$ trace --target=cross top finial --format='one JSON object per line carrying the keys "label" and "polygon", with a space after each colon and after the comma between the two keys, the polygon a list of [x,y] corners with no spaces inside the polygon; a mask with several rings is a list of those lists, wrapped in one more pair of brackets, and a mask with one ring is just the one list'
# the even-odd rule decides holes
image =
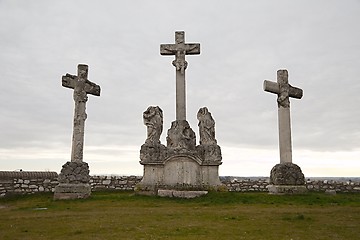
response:
{"label": "cross top finial", "polygon": [[161,44],[160,47],[160,54],[163,55],[175,55],[175,60],[171,63],[176,67],[176,71],[180,71],[182,75],[183,74],[184,74],[188,64],[185,60],[185,55],[189,55],[200,54],[200,44],[198,43],[192,43],[186,44],[185,41],[185,32],[183,31],[176,31],[175,34],[175,44]]}
{"label": "cross top finial", "polygon": [[78,67],[78,77],[81,78],[87,79],[88,75],[88,65],[84,64],[79,64]]}
{"label": "cross top finial", "polygon": [[180,44],[185,42],[185,32],[183,31],[176,31],[175,34],[175,42],[176,44]]}

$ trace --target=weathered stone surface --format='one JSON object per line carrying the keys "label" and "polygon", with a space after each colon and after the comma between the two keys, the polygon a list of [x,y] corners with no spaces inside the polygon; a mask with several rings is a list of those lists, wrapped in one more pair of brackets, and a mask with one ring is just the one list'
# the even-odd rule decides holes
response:
{"label": "weathered stone surface", "polygon": [[291,163],[282,163],[275,165],[272,169],[270,175],[270,184],[277,185],[304,185],[305,183],[305,179],[300,167],[298,165]]}
{"label": "weathered stone surface", "polygon": [[62,167],[61,173],[59,175],[58,179],[59,183],[69,183],[73,184],[84,183],[89,183],[90,178],[89,173],[89,167],[87,163],[85,162],[66,162]]}
{"label": "weathered stone surface", "polygon": [[91,195],[91,188],[89,184],[90,177],[89,174],[89,167],[87,163],[83,162],[84,132],[86,116],[86,103],[88,99],[87,94],[91,94],[96,96],[100,96],[100,87],[94,83],[91,82],[87,79],[88,75],[88,66],[83,64],[78,64],[78,74],[77,76],[69,74],[62,76],[62,86],[69,88],[74,89],[73,97],[75,104],[74,112],[73,131],[71,161],[64,164],[58,178],[59,184],[55,189],[54,199],[64,199],[85,198]]}
{"label": "weathered stone surface", "polygon": [[278,195],[285,194],[302,194],[307,193],[307,189],[305,185],[268,185],[267,188],[269,192],[269,194],[280,194]]}
{"label": "weathered stone surface", "polygon": [[167,155],[167,150],[165,146],[161,144],[146,144],[146,143],[142,145],[140,151],[140,157],[141,161],[139,162],[142,164],[144,164],[149,163],[147,164],[155,163],[153,164],[159,163],[163,163],[163,162]]}
{"label": "weathered stone surface", "polygon": [[165,164],[164,169],[164,181],[165,185],[172,186],[182,185],[193,186],[197,186],[201,185],[201,168],[199,162],[195,161],[198,159],[194,159],[187,156],[178,156],[169,159]]}
{"label": "weathered stone surface", "polygon": [[160,44],[160,55],[175,55],[175,59],[172,63],[176,69],[176,120],[186,120],[186,102],[185,79],[185,71],[188,65],[185,59],[185,55],[189,55],[200,54],[200,44],[196,43],[185,44],[185,32],[181,31],[177,31],[179,32],[175,32],[175,44]]}
{"label": "weathered stone surface", "polygon": [[[29,179],[34,178],[47,178],[51,179],[53,178],[57,178],[58,174],[55,172],[46,171],[42,172],[34,171],[0,171],[0,178],[1,180],[10,179],[18,179],[18,183],[23,183],[23,180],[19,178],[25,178]],[[31,181],[28,180],[26,181],[29,181],[28,183]]]}
{"label": "weathered stone surface", "polygon": [[278,104],[279,137],[280,159],[280,163],[292,162],[292,155],[291,132],[290,107],[289,97],[298,98],[298,99],[302,98],[303,94],[302,89],[296,88],[291,86],[288,82],[288,70],[277,70],[277,83],[265,80],[263,86],[265,91],[277,94],[278,96],[277,100]]}
{"label": "weathered stone surface", "polygon": [[142,181],[136,187],[138,193],[144,193],[157,194],[156,191],[159,187],[164,187],[168,189],[179,188],[202,190],[212,188],[214,189],[222,185],[219,179],[218,172],[218,167],[221,163],[221,150],[215,138],[215,122],[210,113],[206,107],[201,108],[197,115],[199,122],[200,145],[196,147],[196,136],[186,119],[185,77],[185,72],[187,65],[185,59],[185,55],[190,54],[200,54],[200,44],[185,44],[184,36],[184,32],[176,32],[175,37],[176,44],[161,44],[160,51],[162,55],[175,55],[175,60],[173,64],[176,68],[176,120],[172,122],[171,127],[167,133],[167,146],[162,146],[159,140],[162,128],[162,110],[158,107],[149,107],[144,113],[144,122],[148,129],[147,139],[141,147],[140,154],[141,164],[144,165],[144,173]]}
{"label": "weathered stone surface", "polygon": [[90,179],[89,170],[89,165],[85,162],[78,162],[74,161],[72,162],[68,162],[63,165],[61,172],[58,177],[59,185],[55,187],[54,192],[54,199],[71,199],[86,198],[91,195],[91,187],[89,183]]}
{"label": "weathered stone surface", "polygon": [[202,165],[221,165],[222,161],[221,163],[222,157],[221,150],[220,146],[216,145],[198,145],[200,146],[196,146],[196,148],[198,155],[202,161]]}
{"label": "weathered stone surface", "polygon": [[183,150],[191,150],[189,151],[195,150],[196,142],[196,137],[194,132],[191,128],[189,124],[186,120],[177,120],[172,122],[171,127],[168,131],[167,142],[167,148],[172,149],[177,152],[183,152]]}
{"label": "weathered stone surface", "polygon": [[159,189],[157,193],[158,196],[163,197],[169,197],[184,198],[189,199],[199,197],[208,194],[208,191],[183,191],[175,190]]}
{"label": "weathered stone surface", "polygon": [[204,108],[200,108],[197,114],[197,118],[199,122],[198,125],[199,127],[200,145],[216,145],[217,143],[216,139],[215,138],[215,122],[211,114],[206,107],[202,107]]}
{"label": "weathered stone surface", "polygon": [[54,198],[56,200],[78,199],[82,199],[90,197],[91,193],[91,188],[90,184],[85,184],[81,183],[73,184],[60,183],[59,185],[55,187]]}
{"label": "weathered stone surface", "polygon": [[147,127],[147,138],[145,142],[145,144],[152,145],[156,144],[160,144],[160,137],[163,130],[163,113],[159,106],[153,107],[155,106],[149,106],[145,112],[143,114],[143,119],[144,123]]}
{"label": "weathered stone surface", "polygon": [[87,79],[88,73],[88,66],[83,64],[78,64],[78,76],[67,74],[62,77],[62,86],[69,88],[74,89],[74,93],[73,96],[75,104],[74,114],[73,131],[72,148],[71,161],[82,162],[83,160],[84,129],[85,125],[85,121],[87,117],[86,110],[86,103],[88,99],[87,94],[91,94],[96,96],[100,96],[100,86],[97,85],[91,82]]}
{"label": "weathered stone surface", "polygon": [[[268,192],[269,184],[269,177],[235,177],[228,176],[219,178],[222,185],[209,181],[207,185],[212,187],[208,188],[204,190],[210,189],[211,190],[216,189],[225,191],[244,192],[254,191],[259,192]],[[312,192],[322,192],[329,191],[334,190],[338,193],[346,193],[350,192],[355,193],[360,193],[360,178],[355,178],[351,181],[346,178],[316,179],[307,179],[305,185],[308,190]],[[38,178],[36,182],[32,184],[39,186],[39,189],[30,189],[28,184],[23,188],[17,183],[26,180],[27,175],[25,173],[24,176],[19,176],[10,182],[4,182],[0,177],[0,196],[5,196],[15,194],[29,194],[34,193],[37,191],[41,192],[43,188],[45,192],[54,192],[54,188],[58,185],[58,181],[51,181],[44,185],[45,179],[47,183],[49,179]],[[91,176],[90,180],[92,191],[95,191],[114,188],[118,190],[134,190],[136,184],[140,182],[143,176]],[[203,175],[205,170],[211,174],[211,173],[215,166],[201,166],[202,172]],[[190,189],[185,186],[181,186],[184,188],[171,188],[174,190],[199,190],[195,186]],[[103,181],[110,178],[112,182],[108,185],[104,185]],[[205,175],[202,176],[204,187],[207,184]],[[142,192],[145,193],[156,195],[155,191],[151,192]],[[149,167],[158,165],[144,165]],[[165,189],[158,185],[158,189]],[[283,188],[284,185],[277,185]],[[208,167],[211,169],[206,169],[203,167]],[[217,172],[212,175],[217,176]],[[217,188],[212,186],[219,186]],[[209,179],[215,179],[210,177]]]}

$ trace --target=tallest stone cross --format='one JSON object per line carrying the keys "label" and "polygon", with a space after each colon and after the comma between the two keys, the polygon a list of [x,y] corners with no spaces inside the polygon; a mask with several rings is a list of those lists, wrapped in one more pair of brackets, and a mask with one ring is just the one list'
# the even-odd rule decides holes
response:
{"label": "tallest stone cross", "polygon": [[184,31],[176,31],[175,34],[175,44],[160,44],[160,55],[175,55],[175,59],[172,63],[176,69],[176,120],[186,120],[186,102],[185,75],[185,71],[187,67],[187,63],[185,59],[185,55],[191,55],[200,54],[200,43],[191,43],[185,44],[185,35]]}

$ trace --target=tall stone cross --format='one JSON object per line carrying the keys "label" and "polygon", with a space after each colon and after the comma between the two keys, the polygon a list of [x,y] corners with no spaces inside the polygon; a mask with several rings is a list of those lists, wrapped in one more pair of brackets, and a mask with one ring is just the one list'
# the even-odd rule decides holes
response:
{"label": "tall stone cross", "polygon": [[160,55],[175,55],[175,59],[172,63],[176,69],[176,120],[186,120],[186,98],[185,77],[185,71],[187,67],[187,63],[185,60],[185,55],[191,55],[200,54],[200,43],[191,43],[185,44],[185,31],[176,31],[175,34],[175,44],[160,44]]}
{"label": "tall stone cross", "polygon": [[263,86],[264,91],[274,93],[278,95],[277,101],[278,103],[278,114],[279,136],[280,159],[280,163],[292,162],[292,155],[291,132],[290,107],[289,97],[301,99],[303,95],[303,90],[299,88],[293,87],[288,83],[288,70],[277,70],[277,82],[265,80]]}
{"label": "tall stone cross", "polygon": [[78,74],[77,76],[69,74],[68,73],[64,76],[62,76],[62,86],[69,88],[74,89],[73,98],[75,102],[74,118],[73,129],[72,148],[71,159],[72,162],[82,162],[83,160],[84,129],[85,125],[85,121],[87,117],[86,110],[86,103],[88,99],[87,94],[91,94],[96,96],[100,96],[100,86],[87,80],[88,72],[88,65],[78,64]]}

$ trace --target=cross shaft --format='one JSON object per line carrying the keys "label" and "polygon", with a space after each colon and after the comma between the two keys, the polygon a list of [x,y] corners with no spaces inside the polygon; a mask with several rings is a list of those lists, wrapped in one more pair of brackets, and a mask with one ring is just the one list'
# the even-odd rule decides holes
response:
{"label": "cross shaft", "polygon": [[77,76],[69,74],[62,76],[62,86],[69,88],[74,89],[73,97],[75,104],[74,112],[73,133],[72,143],[71,160],[73,162],[82,162],[83,160],[84,131],[85,125],[85,121],[87,117],[86,110],[86,103],[88,99],[87,94],[91,94],[96,96],[100,96],[100,86],[87,80],[88,70],[88,66],[80,64],[78,66],[78,74]]}
{"label": "cross shaft", "polygon": [[303,90],[299,88],[293,87],[288,83],[288,70],[277,70],[277,82],[273,82],[265,80],[263,85],[264,91],[265,91],[277,94],[278,96],[277,103],[278,101],[278,114],[279,136],[280,160],[280,163],[292,162],[292,155],[291,132],[290,107],[289,97],[301,99],[303,95]]}
{"label": "cross shaft", "polygon": [[189,55],[200,54],[200,43],[193,43],[185,44],[185,34],[183,31],[175,32],[175,44],[160,44],[160,55],[175,55],[175,59],[172,63],[176,69],[176,120],[186,120],[186,97],[185,76],[185,71],[187,67],[187,63],[185,59],[185,55]]}

